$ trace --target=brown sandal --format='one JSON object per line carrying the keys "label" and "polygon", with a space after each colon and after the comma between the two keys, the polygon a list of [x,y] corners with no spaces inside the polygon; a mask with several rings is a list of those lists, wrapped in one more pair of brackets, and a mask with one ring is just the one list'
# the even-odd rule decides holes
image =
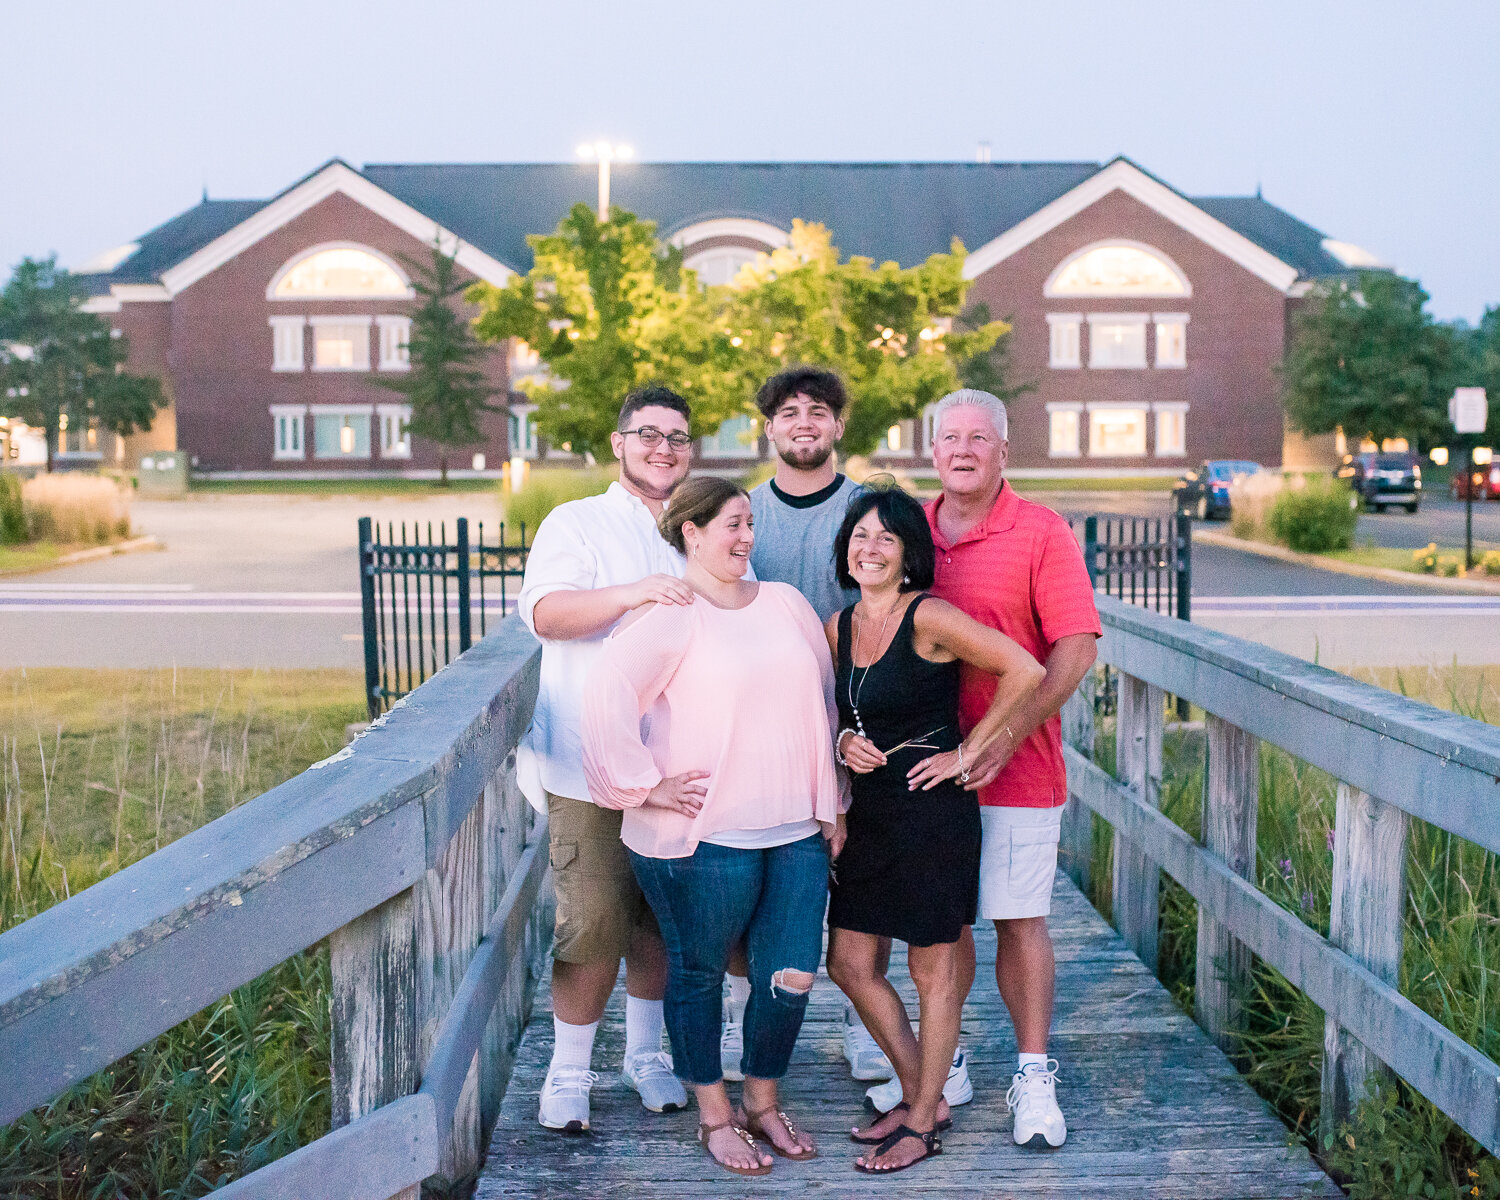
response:
{"label": "brown sandal", "polygon": [[702,1123],[698,1125],[698,1139],[713,1161],[726,1170],[742,1176],[764,1176],[772,1170],[772,1164],[758,1165],[754,1167],[737,1167],[718,1159],[709,1146],[709,1139],[712,1134],[729,1127],[755,1152],[759,1149],[753,1136],[744,1128],[731,1120],[712,1126]]}
{"label": "brown sandal", "polygon": [[745,1117],[743,1125],[752,1134],[764,1140],[773,1154],[794,1161],[807,1161],[818,1157],[816,1146],[807,1151],[793,1153],[783,1149],[765,1132],[765,1120],[769,1115],[779,1120],[785,1128],[794,1143],[798,1142],[798,1131],[790,1117],[776,1105],[753,1113],[742,1106]]}

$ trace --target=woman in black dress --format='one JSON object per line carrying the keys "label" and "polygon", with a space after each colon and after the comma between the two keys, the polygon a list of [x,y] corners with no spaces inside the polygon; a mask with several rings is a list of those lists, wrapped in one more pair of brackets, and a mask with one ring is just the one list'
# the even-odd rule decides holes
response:
{"label": "woman in black dress", "polygon": [[[958,945],[963,928],[973,923],[977,908],[981,831],[976,793],[963,790],[966,768],[1005,727],[1006,716],[1043,678],[1043,668],[1015,642],[923,591],[933,580],[934,550],[926,515],[917,501],[896,487],[863,492],[852,501],[835,543],[836,570],[844,587],[859,586],[862,599],[831,618],[825,629],[835,658],[841,728],[836,749],[851,773],[853,798],[830,892],[828,969],[895,1068],[906,1100],[854,1139],[876,1147],[854,1163],[861,1172],[896,1171],[941,1151],[936,1129],[948,1119],[941,1092],[958,1042],[962,1002]],[[993,707],[965,738],[957,727],[960,662],[994,674],[999,680]],[[919,993],[921,1037],[915,1036],[903,1002],[877,966],[883,937],[907,942],[909,971]]]}

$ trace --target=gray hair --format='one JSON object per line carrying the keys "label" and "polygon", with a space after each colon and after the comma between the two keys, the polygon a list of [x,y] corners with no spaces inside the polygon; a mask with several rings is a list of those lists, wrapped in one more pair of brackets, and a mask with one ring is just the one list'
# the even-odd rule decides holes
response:
{"label": "gray hair", "polygon": [[1008,438],[1008,420],[1006,406],[997,396],[979,389],[963,388],[946,395],[936,402],[933,411],[933,432],[940,430],[944,414],[951,409],[961,407],[979,408],[987,413],[998,436],[1002,439]]}

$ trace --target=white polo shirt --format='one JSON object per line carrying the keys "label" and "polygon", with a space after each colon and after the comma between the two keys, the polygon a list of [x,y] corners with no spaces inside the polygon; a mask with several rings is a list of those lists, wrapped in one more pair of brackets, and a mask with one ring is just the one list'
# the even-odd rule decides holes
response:
{"label": "white polo shirt", "polygon": [[[643,501],[614,481],[604,494],[560,504],[541,522],[529,553],[517,610],[534,634],[534,608],[544,596],[560,590],[590,590],[632,583],[654,573],[682,577],[686,562],[660,535],[654,517]],[[538,811],[546,811],[546,792],[589,802],[590,797],[583,771],[580,733],[583,690],[588,674],[614,625],[592,636],[568,640],[540,639],[543,647],[539,691],[532,724],[517,749],[517,779],[522,792]]]}

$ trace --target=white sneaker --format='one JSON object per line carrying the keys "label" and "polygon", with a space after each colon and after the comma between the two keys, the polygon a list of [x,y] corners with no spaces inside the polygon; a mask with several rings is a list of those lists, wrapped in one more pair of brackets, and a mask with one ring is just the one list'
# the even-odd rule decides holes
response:
{"label": "white sneaker", "polygon": [[742,1064],[744,1046],[742,1023],[731,1019],[726,1005],[724,1022],[721,1034],[721,1075],[725,1081],[740,1082],[744,1080]]}
{"label": "white sneaker", "polygon": [[[973,1089],[967,1068],[966,1056],[960,1047],[955,1056],[943,1089],[943,1097],[953,1109],[969,1103],[973,1100]],[[883,1115],[887,1113],[903,1100],[903,1090],[899,1078],[893,1078],[887,1082],[870,1087],[866,1093],[866,1106]]]}
{"label": "white sneaker", "polygon": [[687,1106],[687,1098],[684,1086],[673,1073],[669,1057],[664,1051],[640,1051],[628,1057],[623,1064],[622,1079],[640,1094],[643,1106],[649,1111],[656,1113],[680,1111]]}
{"label": "white sneaker", "polygon": [[1055,1098],[1057,1060],[1049,1059],[1045,1067],[1033,1065],[1014,1075],[1012,1085],[1006,1095],[1007,1105],[1014,1117],[1013,1138],[1015,1144],[1035,1149],[1058,1148],[1066,1141],[1066,1123]]}
{"label": "white sneaker", "polygon": [[843,1055],[849,1063],[852,1078],[862,1081],[891,1079],[895,1073],[890,1061],[863,1025],[849,1022],[846,1018],[843,1039]]}
{"label": "white sneaker", "polygon": [[600,1079],[598,1074],[586,1068],[566,1064],[550,1066],[540,1096],[539,1123],[546,1128],[572,1134],[587,1132],[590,1128],[589,1100],[591,1088]]}

